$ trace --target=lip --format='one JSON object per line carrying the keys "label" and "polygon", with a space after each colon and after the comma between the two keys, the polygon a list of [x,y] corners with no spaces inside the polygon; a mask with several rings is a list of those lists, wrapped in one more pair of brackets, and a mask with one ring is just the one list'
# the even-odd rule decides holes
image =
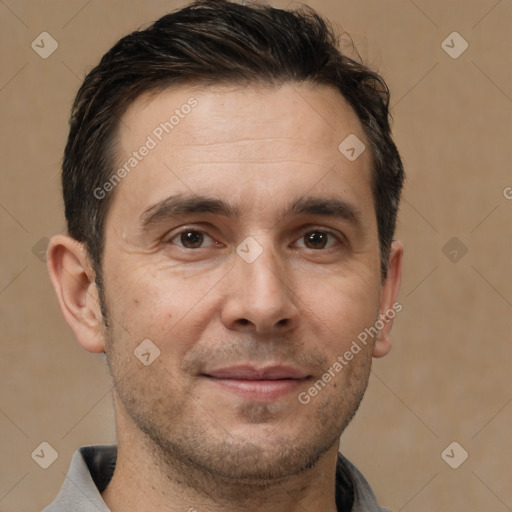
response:
{"label": "lip", "polygon": [[297,368],[289,366],[271,366],[260,368],[245,365],[222,368],[207,371],[202,376],[206,378],[211,382],[218,385],[227,390],[248,399],[259,401],[271,401],[281,398],[298,389],[303,383],[309,377],[307,373]]}
{"label": "lip", "polygon": [[205,375],[216,378],[223,379],[256,380],[300,379],[307,378],[307,373],[295,367],[282,365],[277,365],[258,368],[248,365],[241,365],[210,370],[204,373]]}

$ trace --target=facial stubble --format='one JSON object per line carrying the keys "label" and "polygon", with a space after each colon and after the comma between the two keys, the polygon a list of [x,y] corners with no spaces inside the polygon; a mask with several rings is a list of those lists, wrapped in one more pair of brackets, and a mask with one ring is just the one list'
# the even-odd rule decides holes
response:
{"label": "facial stubble", "polygon": [[[333,445],[338,443],[341,434],[356,413],[365,392],[371,365],[371,356],[362,354],[359,362],[343,368],[344,378],[327,384],[332,389],[322,390],[308,406],[296,403],[286,411],[267,403],[246,401],[237,405],[235,414],[240,424],[255,428],[260,424],[266,435],[246,437],[233,433],[213,404],[208,404],[195,394],[194,382],[171,374],[163,365],[163,359],[143,368],[128,348],[133,345],[114,324],[105,328],[108,367],[113,381],[117,415],[121,414],[140,434],[142,440],[156,467],[171,479],[179,475],[184,484],[203,491],[210,496],[218,488],[226,499],[229,486],[236,495],[255,487],[264,488],[305,472],[314,466]],[[297,421],[303,425],[299,430],[292,428]],[[118,432],[120,448],[122,446],[122,433]]]}

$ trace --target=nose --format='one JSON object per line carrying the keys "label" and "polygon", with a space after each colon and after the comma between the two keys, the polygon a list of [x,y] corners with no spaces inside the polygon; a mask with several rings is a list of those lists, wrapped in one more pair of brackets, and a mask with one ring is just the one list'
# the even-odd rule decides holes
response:
{"label": "nose", "polygon": [[234,266],[224,280],[225,294],[221,315],[222,322],[229,330],[237,330],[250,331],[260,334],[282,334],[297,327],[299,316],[297,305],[298,298],[293,288],[293,284],[285,262],[278,262],[271,249],[264,249],[255,261],[248,263],[236,253]]}

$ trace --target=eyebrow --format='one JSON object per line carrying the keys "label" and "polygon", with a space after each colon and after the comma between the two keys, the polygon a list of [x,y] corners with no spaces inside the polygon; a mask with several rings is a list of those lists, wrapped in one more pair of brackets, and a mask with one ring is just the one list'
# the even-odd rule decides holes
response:
{"label": "eyebrow", "polygon": [[[162,200],[148,208],[143,212],[140,218],[141,229],[147,229],[164,220],[181,216],[199,213],[205,213],[217,215],[228,218],[235,218],[240,216],[241,212],[240,208],[221,199],[198,195],[173,195]],[[361,225],[361,212],[356,206],[343,199],[332,197],[321,197],[308,196],[297,199],[283,211],[282,217],[305,215],[318,215],[345,220],[357,225]]]}

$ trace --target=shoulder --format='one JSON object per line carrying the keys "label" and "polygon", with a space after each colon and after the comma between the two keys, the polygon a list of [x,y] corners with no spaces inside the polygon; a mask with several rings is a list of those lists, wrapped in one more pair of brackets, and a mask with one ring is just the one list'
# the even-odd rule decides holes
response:
{"label": "shoulder", "polygon": [[86,446],[76,450],[73,455],[67,475],[56,499],[41,512],[109,512],[100,494],[106,487],[112,476],[117,456],[117,447],[113,445],[98,445],[96,446]]}
{"label": "shoulder", "polygon": [[353,496],[353,503],[351,512],[391,512],[391,510],[380,506],[368,482],[356,466],[339,452],[337,464],[337,487],[341,481],[349,482]]}

